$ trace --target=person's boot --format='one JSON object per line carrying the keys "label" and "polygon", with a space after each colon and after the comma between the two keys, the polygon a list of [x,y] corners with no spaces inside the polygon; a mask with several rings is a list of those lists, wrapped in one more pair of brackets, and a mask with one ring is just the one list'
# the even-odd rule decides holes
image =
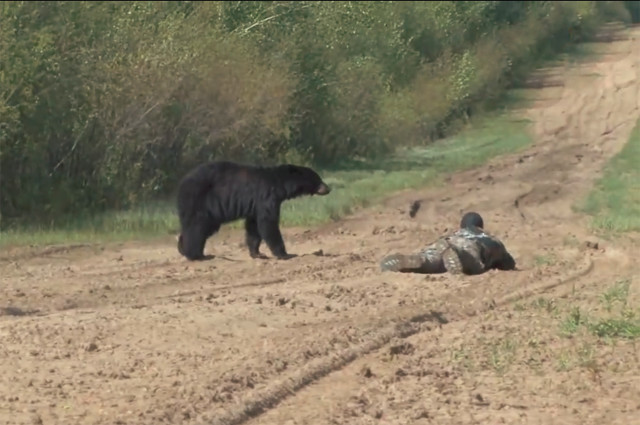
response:
{"label": "person's boot", "polygon": [[408,272],[420,269],[424,260],[421,256],[415,255],[394,254],[386,257],[382,260],[380,265],[382,271],[404,272]]}

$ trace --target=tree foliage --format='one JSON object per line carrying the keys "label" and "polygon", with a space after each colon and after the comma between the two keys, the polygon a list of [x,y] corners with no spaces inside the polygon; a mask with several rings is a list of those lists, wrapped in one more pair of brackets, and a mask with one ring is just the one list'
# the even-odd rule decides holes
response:
{"label": "tree foliage", "polygon": [[470,1],[447,2],[337,1],[196,2],[14,1],[0,5],[0,197],[1,219],[51,220],[60,215],[122,207],[172,193],[181,174],[201,161],[218,158],[266,162],[285,161],[325,163],[346,157],[382,155],[399,146],[427,143],[446,134],[455,120],[496,99],[541,58],[560,49],[565,44],[590,35],[604,18],[631,19],[622,2]]}

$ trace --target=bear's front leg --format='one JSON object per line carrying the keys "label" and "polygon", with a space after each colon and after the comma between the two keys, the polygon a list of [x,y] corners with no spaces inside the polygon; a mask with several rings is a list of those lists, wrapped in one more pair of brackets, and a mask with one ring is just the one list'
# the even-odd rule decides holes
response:
{"label": "bear's front leg", "polygon": [[257,220],[259,234],[266,243],[273,255],[279,259],[287,260],[296,256],[286,252],[285,246],[279,227],[279,214],[274,217],[263,215]]}
{"label": "bear's front leg", "polygon": [[260,253],[259,249],[262,239],[258,230],[258,226],[257,221],[255,217],[248,217],[245,221],[245,238],[248,249],[249,249],[250,257],[256,259],[266,259],[267,257],[263,254]]}

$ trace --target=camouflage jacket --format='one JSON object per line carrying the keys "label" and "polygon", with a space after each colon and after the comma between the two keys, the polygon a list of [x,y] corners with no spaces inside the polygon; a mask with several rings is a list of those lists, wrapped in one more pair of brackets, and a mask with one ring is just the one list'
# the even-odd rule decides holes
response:
{"label": "camouflage jacket", "polygon": [[432,244],[421,250],[419,255],[429,262],[437,262],[442,261],[445,269],[451,273],[479,274],[491,269],[510,270],[515,269],[515,261],[501,241],[495,237],[476,227],[459,229],[452,234],[440,238]]}

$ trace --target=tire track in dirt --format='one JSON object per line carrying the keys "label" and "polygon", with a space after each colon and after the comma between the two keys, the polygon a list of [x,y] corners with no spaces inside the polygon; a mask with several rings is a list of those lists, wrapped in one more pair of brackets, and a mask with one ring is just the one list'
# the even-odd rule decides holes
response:
{"label": "tire track in dirt", "polygon": [[[587,257],[579,267],[567,276],[555,279],[551,282],[545,282],[525,291],[515,291],[503,296],[497,302],[493,299],[479,303],[480,307],[473,306],[462,312],[437,311],[414,307],[412,313],[399,314],[395,311],[396,317],[384,315],[391,324],[371,336],[363,343],[323,358],[281,378],[256,394],[252,394],[241,401],[239,407],[218,416],[209,424],[216,425],[239,425],[268,410],[313,382],[342,368],[353,361],[381,348],[394,339],[403,339],[432,329],[421,325],[430,321],[443,325],[460,320],[464,320],[491,309],[497,308],[517,300],[523,300],[553,288],[573,281],[588,274],[592,269],[592,261]],[[475,298],[467,296],[462,299],[470,300]]]}
{"label": "tire track in dirt", "polygon": [[[578,370],[546,377],[540,373],[522,376],[512,373],[502,377],[493,373],[492,364],[478,364],[473,368],[460,362],[470,355],[476,361],[495,350],[499,353],[504,343],[514,337],[526,347],[518,350],[527,352],[527,342],[535,344],[540,338],[536,333],[539,323],[515,322],[514,308],[502,309],[497,308],[490,313],[484,313],[469,320],[454,321],[441,328],[434,328],[429,332],[419,332],[389,347],[359,358],[339,372],[340,379],[332,379],[333,375],[312,384],[278,407],[247,423],[258,424],[367,424],[376,423],[411,424],[446,423],[457,424],[480,423],[555,423],[586,424],[614,423],[619,424],[636,423],[640,379],[634,371],[633,357],[623,357],[612,347],[611,362],[629,361],[630,374],[617,374],[613,386],[605,389],[596,376],[590,376],[594,369]],[[549,290],[547,300],[559,299],[570,289],[563,285],[559,291]],[[532,359],[520,358],[521,365],[511,365],[521,373]],[[391,349],[402,347],[405,352],[392,357]],[[589,281],[599,281],[604,275],[590,275]],[[535,361],[549,362],[549,353]],[[521,300],[519,305],[535,305],[533,301],[525,303]],[[584,281],[579,290],[585,290]]]}

